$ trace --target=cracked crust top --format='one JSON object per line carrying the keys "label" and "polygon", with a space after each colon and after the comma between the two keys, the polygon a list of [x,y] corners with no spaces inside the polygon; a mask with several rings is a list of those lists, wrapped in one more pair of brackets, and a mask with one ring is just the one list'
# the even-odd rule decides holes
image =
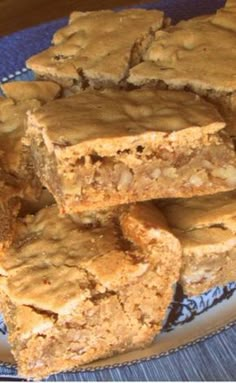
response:
{"label": "cracked crust top", "polygon": [[36,81],[28,82],[13,82],[1,85],[1,88],[7,97],[0,97],[0,162],[5,172],[24,179],[28,176],[27,167],[29,167],[27,151],[22,142],[25,130],[25,121],[27,111],[37,109],[44,103],[53,99],[58,96],[60,92],[60,88],[57,84],[50,82],[40,82]]}
{"label": "cracked crust top", "polygon": [[69,86],[73,85],[73,80],[82,83],[84,79],[89,80],[110,81],[115,84],[118,83],[126,77],[129,67],[139,62],[143,52],[150,41],[155,31],[162,27],[163,21],[163,13],[157,10],[148,11],[139,9],[134,9],[117,12],[109,10],[89,12],[75,12],[70,16],[69,25],[56,32],[53,38],[54,46],[28,59],[27,66],[40,75],[46,76],[49,79],[51,75],[57,81],[70,80]]}
{"label": "cracked crust top", "polygon": [[204,254],[207,252],[223,252],[232,249],[236,243],[236,192],[231,190],[231,192],[221,193],[209,196],[197,197],[186,199],[174,199],[156,203],[161,209],[170,225],[181,242],[184,249],[184,254],[189,254],[193,249],[200,254]]}
{"label": "cracked crust top", "polygon": [[175,26],[171,26],[165,30],[157,32],[155,38],[146,52],[144,62],[131,69],[130,76],[128,80],[131,84],[140,85],[153,81],[163,81],[168,85],[175,88],[181,88],[188,86],[202,95],[212,89],[216,92],[223,93],[229,93],[236,90],[236,72],[235,68],[236,56],[235,43],[236,45],[236,7],[234,1],[228,1],[225,8],[221,9],[214,15],[197,17],[186,21],[182,21]]}
{"label": "cracked crust top", "polygon": [[220,193],[209,196],[197,197],[186,199],[173,199],[160,203],[167,218],[169,224],[173,227],[183,230],[189,231],[193,229],[198,229],[214,225],[221,225],[226,228],[229,228],[236,233],[236,192],[234,191],[224,193]]}
{"label": "cracked crust top", "polygon": [[30,113],[27,136],[41,134],[50,153],[54,149],[54,144],[57,149],[76,145],[80,154],[92,151],[97,151],[104,154],[114,151],[114,147],[126,148],[130,146],[145,143],[158,146],[163,138],[173,132],[173,141],[177,140],[176,131],[186,130],[186,140],[193,140],[203,134],[208,134],[216,132],[224,127],[224,122],[214,107],[197,96],[188,92],[167,91],[148,89],[141,89],[128,92],[117,90],[107,90],[100,92],[92,90],[70,97],[49,103],[35,112]]}
{"label": "cracked crust top", "polygon": [[[96,216],[96,213],[90,215],[89,224],[87,214],[84,221],[82,214],[77,222],[68,217],[60,217],[56,205],[41,210],[36,216],[29,216],[18,223],[17,233],[13,246],[9,249],[1,263],[7,277],[1,278],[1,287],[16,306],[26,305],[38,310],[45,310],[49,312],[64,315],[72,314],[76,307],[94,296],[110,291],[116,292],[138,280],[150,269],[150,273],[158,264],[157,274],[160,279],[160,294],[167,294],[169,298],[172,284],[178,279],[181,260],[181,250],[178,240],[171,234],[163,217],[159,214],[153,213],[153,206],[147,203],[127,207],[118,213],[116,210],[109,210]],[[175,254],[175,263],[171,261],[171,254]],[[163,258],[166,250],[168,255]]]}

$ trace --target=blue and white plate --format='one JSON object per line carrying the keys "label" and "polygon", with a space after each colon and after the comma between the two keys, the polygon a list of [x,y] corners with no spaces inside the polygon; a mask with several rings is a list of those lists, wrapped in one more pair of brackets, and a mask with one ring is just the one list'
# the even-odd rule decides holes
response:
{"label": "blue and white plate", "polygon": [[[125,365],[129,365],[135,362],[148,359],[156,358],[161,355],[167,355],[178,349],[182,349],[224,330],[236,322],[236,282],[233,282],[223,287],[217,287],[197,297],[193,297],[189,298],[183,295],[181,287],[177,286],[175,296],[170,306],[161,334],[158,335],[152,345],[144,349],[127,353],[104,360],[93,363],[79,370],[92,371],[106,367]],[[17,33],[11,36],[6,36],[0,40],[1,61],[0,66],[0,81],[5,82],[11,80],[32,80],[33,76],[31,72],[22,67],[25,59],[39,50],[39,40],[41,49],[45,48],[49,43],[53,32],[59,27],[66,23],[66,19],[62,19],[50,23]],[[224,0],[180,0],[160,0],[157,2],[142,6],[145,8],[158,8],[163,10],[176,21],[198,15],[212,12],[217,8],[224,4]],[[2,317],[0,315],[0,366],[10,368],[14,366],[14,361],[10,352],[10,347],[7,342],[7,330]],[[15,369],[12,368],[11,375],[15,375]],[[37,37],[36,45],[33,43]]]}

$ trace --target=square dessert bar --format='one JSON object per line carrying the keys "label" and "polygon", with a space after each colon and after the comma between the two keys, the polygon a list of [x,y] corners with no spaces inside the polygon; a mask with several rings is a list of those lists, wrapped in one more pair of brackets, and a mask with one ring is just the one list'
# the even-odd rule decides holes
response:
{"label": "square dessert bar", "polygon": [[145,51],[154,37],[155,32],[163,26],[164,18],[163,13],[157,10],[130,9],[119,12],[109,10],[90,12],[75,12],[70,16],[69,25],[57,31],[53,38],[53,46],[46,50],[28,59],[27,66],[31,69],[41,78],[53,80],[57,82],[65,88],[73,92],[77,92],[82,88],[90,87],[101,88],[120,85],[125,81],[130,67],[140,62]]}
{"label": "square dessert bar", "polygon": [[221,193],[211,196],[197,197],[189,199],[181,199],[166,201],[161,203],[157,201],[159,208],[162,204],[162,211],[167,219],[168,223],[177,237],[180,241],[183,249],[183,263],[181,271],[180,281],[183,285],[184,291],[187,295],[198,295],[211,288],[231,282],[236,281],[236,191]]}
{"label": "square dessert bar", "polygon": [[34,216],[29,216],[19,221],[13,245],[0,262],[5,274],[0,279],[1,299],[2,311],[9,330],[9,338],[20,376],[28,378],[41,378],[51,374],[135,348],[144,346],[152,341],[154,337],[161,329],[166,310],[172,298],[173,286],[178,279],[182,256],[180,244],[170,231],[161,213],[156,214],[154,206],[145,203],[126,207],[119,212],[118,209],[73,215],[73,220],[68,216],[61,217],[55,205],[42,210]]}
{"label": "square dessert bar", "polygon": [[226,6],[213,15],[197,17],[186,21],[182,21],[175,26],[171,26],[162,31],[156,31],[155,40],[151,43],[144,56],[144,61],[130,70],[130,75],[127,81],[136,86],[140,86],[146,84],[150,86],[163,86],[163,84],[173,89],[186,89],[186,87],[201,95],[205,96],[217,105],[225,117],[228,123],[228,128],[232,136],[236,136],[236,52],[235,48],[236,44],[236,2],[233,0],[226,2]]}
{"label": "square dessert bar", "polygon": [[22,141],[25,131],[26,112],[29,110],[34,110],[48,101],[52,100],[60,94],[60,88],[57,84],[50,82],[39,82],[35,81],[29,82],[22,82],[12,82],[0,86],[6,97],[0,97],[0,167],[9,175],[14,177],[19,186],[18,191],[21,197],[28,199],[35,199],[41,191],[41,186],[33,170],[29,151]]}
{"label": "square dessert bar", "polygon": [[211,194],[236,188],[236,157],[232,142],[225,133],[220,132],[225,125],[217,111],[214,107],[190,92],[185,92],[145,89],[126,91],[111,89],[103,91],[89,90],[67,98],[54,101],[29,114],[26,140],[31,149],[36,171],[42,182],[54,196],[62,212],[70,213],[100,209],[109,206],[156,198],[173,197],[189,197],[195,195]]}

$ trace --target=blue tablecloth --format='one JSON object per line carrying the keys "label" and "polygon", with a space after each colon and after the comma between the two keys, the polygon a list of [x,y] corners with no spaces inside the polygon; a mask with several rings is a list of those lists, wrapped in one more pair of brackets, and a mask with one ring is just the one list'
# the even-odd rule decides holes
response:
{"label": "blue tablecloth", "polygon": [[[207,380],[215,381],[226,380],[224,381],[236,380],[236,324],[229,326],[219,333],[208,337],[163,356],[134,364],[126,365],[121,367],[101,369],[96,371],[86,372],[59,374],[49,377],[48,381],[139,381],[157,381],[161,380],[172,381],[184,381],[193,380],[198,381]],[[11,35],[0,38],[0,82],[4,82],[15,78],[20,79],[29,78],[30,75],[25,68],[25,60],[33,54],[47,47],[50,43],[53,33],[59,28],[63,26],[67,23],[67,18],[54,21],[18,32]],[[171,17],[174,22],[194,16],[213,12],[218,8],[224,5],[225,0],[158,0],[160,1],[144,4],[138,7],[149,8],[157,8],[165,11],[167,15]],[[16,376],[16,372],[14,368],[0,366],[0,377],[5,377]]]}

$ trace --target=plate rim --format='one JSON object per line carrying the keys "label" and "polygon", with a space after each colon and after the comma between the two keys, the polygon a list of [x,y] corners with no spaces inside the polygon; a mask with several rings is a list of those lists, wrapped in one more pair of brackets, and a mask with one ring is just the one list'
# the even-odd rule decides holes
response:
{"label": "plate rim", "polygon": [[[162,358],[173,354],[181,350],[183,350],[195,345],[204,341],[212,338],[217,335],[226,331],[236,325],[236,319],[233,319],[223,326],[219,327],[220,328],[214,330],[207,334],[196,338],[182,345],[172,348],[167,351],[161,352],[160,354],[156,354],[146,357],[144,357],[125,362],[117,363],[110,365],[106,365],[94,367],[88,367],[82,368],[78,367],[68,370],[64,370],[58,373],[52,374],[53,375],[58,375],[64,373],[76,373],[91,372],[102,371],[106,369],[112,370],[111,369],[134,365],[138,363],[147,362],[153,360],[158,360]],[[2,367],[17,371],[17,365],[14,363],[0,361],[0,367]],[[9,376],[14,376],[18,377],[18,375],[8,374],[10,375],[4,374],[0,374],[0,377]]]}

